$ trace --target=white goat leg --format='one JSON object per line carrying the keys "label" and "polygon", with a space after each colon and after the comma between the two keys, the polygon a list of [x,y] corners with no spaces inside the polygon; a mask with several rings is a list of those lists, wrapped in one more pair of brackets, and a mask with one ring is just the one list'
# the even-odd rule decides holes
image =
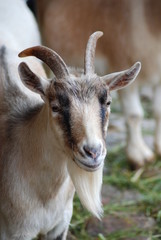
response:
{"label": "white goat leg", "polygon": [[155,90],[153,106],[155,119],[156,121],[155,134],[155,138],[154,142],[157,154],[158,153],[161,157],[161,109],[160,105],[161,101],[161,85],[157,86]]}
{"label": "white goat leg", "polygon": [[143,115],[143,110],[141,106],[138,89],[136,82],[135,83],[131,85],[128,89],[123,89],[120,93],[121,100],[123,107],[127,125],[128,130],[127,139],[127,154],[129,161],[137,167],[142,167],[145,163],[146,162],[151,162],[154,156],[153,153],[148,147],[145,143],[142,135],[141,128],[142,121]]}
{"label": "white goat leg", "polygon": [[67,207],[64,213],[64,216],[63,221],[60,222],[53,230],[49,231],[47,235],[44,239],[42,237],[42,240],[54,240],[52,239],[61,240],[65,240],[67,236],[68,229],[72,215],[73,209],[73,202],[69,201],[67,205]]}
{"label": "white goat leg", "polygon": [[39,239],[42,240],[66,240],[67,238],[68,227],[62,234],[55,238],[54,239],[55,232],[55,228],[54,230],[49,232],[47,236],[44,238]]}

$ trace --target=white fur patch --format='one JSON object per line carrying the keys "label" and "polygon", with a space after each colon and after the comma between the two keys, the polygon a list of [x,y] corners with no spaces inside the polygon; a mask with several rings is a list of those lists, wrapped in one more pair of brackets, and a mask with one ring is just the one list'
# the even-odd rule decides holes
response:
{"label": "white fur patch", "polygon": [[68,170],[74,185],[77,193],[84,207],[85,207],[94,215],[98,218],[99,218],[99,220],[102,215],[103,211],[102,212],[101,195],[102,178],[103,168],[103,163],[102,165],[97,171],[93,172],[88,172],[84,170],[77,166],[74,162],[70,160],[68,163]]}

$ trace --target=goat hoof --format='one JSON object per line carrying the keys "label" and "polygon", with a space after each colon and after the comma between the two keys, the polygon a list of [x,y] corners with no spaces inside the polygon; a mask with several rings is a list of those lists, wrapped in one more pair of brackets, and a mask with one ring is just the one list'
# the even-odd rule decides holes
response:
{"label": "goat hoof", "polygon": [[143,148],[143,146],[139,148],[130,148],[128,147],[127,151],[127,155],[129,162],[131,165],[133,169],[138,169],[144,166],[148,163],[152,163],[155,159],[154,153],[153,153],[145,144]]}
{"label": "goat hoof", "polygon": [[156,145],[155,143],[155,149],[158,156],[161,157],[161,143],[159,146],[158,142]]}

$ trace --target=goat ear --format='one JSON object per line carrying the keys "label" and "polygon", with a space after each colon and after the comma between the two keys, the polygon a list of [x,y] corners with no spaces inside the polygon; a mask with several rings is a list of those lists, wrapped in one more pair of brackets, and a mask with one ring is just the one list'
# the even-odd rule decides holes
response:
{"label": "goat ear", "polygon": [[20,62],[18,69],[20,77],[25,86],[31,90],[35,92],[40,94],[43,100],[44,99],[45,101],[46,91],[47,87],[49,86],[49,82],[46,80],[41,78],[31,71],[27,64],[23,62],[21,64]]}
{"label": "goat ear", "polygon": [[136,78],[139,73],[141,68],[141,64],[140,62],[136,62],[131,68],[124,71],[114,73],[101,77],[101,79],[102,79],[106,82],[109,87],[110,91],[117,90],[118,90],[127,86],[133,82]]}

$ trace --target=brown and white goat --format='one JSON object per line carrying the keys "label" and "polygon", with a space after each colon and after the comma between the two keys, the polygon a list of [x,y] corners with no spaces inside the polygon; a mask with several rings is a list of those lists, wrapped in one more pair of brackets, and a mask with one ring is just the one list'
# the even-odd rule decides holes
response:
{"label": "brown and white goat", "polygon": [[150,85],[153,90],[154,102],[153,108],[156,121],[155,142],[156,152],[161,156],[161,110],[160,106],[161,100],[161,26],[161,1],[159,0],[94,0],[67,0],[56,0],[52,1],[48,0],[37,1],[39,20],[43,38],[44,44],[54,49],[60,53],[66,61],[73,66],[82,67],[83,52],[88,36],[97,29],[103,30],[104,34],[104,39],[99,44],[96,62],[96,66],[100,73],[104,74],[108,68],[111,72],[121,70],[119,69],[127,68],[134,62],[139,59],[142,63],[142,70],[137,81],[129,87],[120,91],[120,95],[123,108],[126,119],[128,131],[127,146],[127,154],[132,163],[139,167],[150,161],[154,158],[153,152],[148,148],[144,141],[141,131],[141,127],[143,115],[143,111],[139,96],[139,87],[146,84]]}
{"label": "brown and white goat", "polygon": [[[48,65],[54,74],[53,79],[49,80],[32,72],[26,63],[20,63],[19,68],[20,77],[24,85],[24,92],[8,73],[8,65],[6,64],[7,54],[2,47],[1,52],[1,77],[3,97],[1,103],[1,117],[4,123],[0,127],[1,132],[3,129],[3,141],[1,145],[0,157],[0,240],[30,240],[40,234],[40,239],[45,239],[52,240],[58,238],[65,239],[72,214],[73,197],[75,188],[83,205],[92,213],[99,218],[102,212],[101,206],[100,193],[102,182],[102,176],[106,147],[105,143],[110,110],[110,106],[111,100],[110,91],[117,90],[130,84],[136,77],[140,70],[140,63],[137,63],[129,69],[122,72],[115,73],[100,77],[95,73],[94,64],[95,50],[97,39],[102,36],[102,32],[95,32],[90,37],[87,45],[85,59],[85,68],[83,72],[68,68],[59,55],[55,52],[48,48],[40,46],[33,47],[25,50],[18,55],[21,57],[34,56],[40,59]],[[32,95],[25,95],[26,87],[31,90]],[[35,101],[37,94],[41,96],[42,100],[38,99]]]}

